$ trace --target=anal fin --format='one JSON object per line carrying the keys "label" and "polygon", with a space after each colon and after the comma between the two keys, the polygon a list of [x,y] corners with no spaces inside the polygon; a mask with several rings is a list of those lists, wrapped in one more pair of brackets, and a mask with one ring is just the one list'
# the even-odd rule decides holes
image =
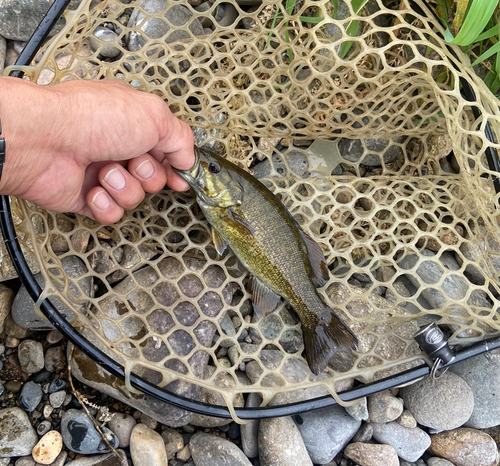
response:
{"label": "anal fin", "polygon": [[216,250],[217,250],[218,254],[222,256],[227,247],[227,241],[212,227],[211,231],[212,233],[212,237],[214,244]]}
{"label": "anal fin", "polygon": [[254,308],[257,313],[261,315],[266,315],[274,311],[281,299],[280,295],[277,294],[268,287],[264,283],[254,276],[252,284],[252,300]]}

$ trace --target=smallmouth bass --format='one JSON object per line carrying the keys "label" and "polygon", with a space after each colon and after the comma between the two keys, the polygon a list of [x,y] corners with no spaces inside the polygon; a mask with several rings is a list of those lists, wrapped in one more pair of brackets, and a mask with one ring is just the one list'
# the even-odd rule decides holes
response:
{"label": "smallmouth bass", "polygon": [[247,172],[225,159],[209,151],[195,147],[196,162],[191,170],[184,171],[176,170],[188,183],[195,192],[197,201],[212,229],[213,242],[220,255],[229,246],[242,264],[253,275],[252,288],[252,299],[255,312],[265,315],[275,310],[283,296],[299,315],[303,330],[306,359],[311,370],[316,375],[323,371],[334,354],[357,348],[357,338],[349,328],[321,298],[316,289],[327,282],[329,273],[323,252],[317,243],[303,231],[283,205],[268,188]]}

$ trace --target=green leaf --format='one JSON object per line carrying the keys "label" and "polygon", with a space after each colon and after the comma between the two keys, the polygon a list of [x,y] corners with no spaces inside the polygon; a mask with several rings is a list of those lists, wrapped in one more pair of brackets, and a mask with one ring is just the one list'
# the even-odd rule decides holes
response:
{"label": "green leaf", "polygon": [[454,37],[450,30],[448,29],[447,28],[444,34],[444,38],[446,42],[451,43],[453,42],[454,38]]}
{"label": "green leaf", "polygon": [[[350,36],[356,37],[359,26],[359,20],[353,20],[349,22],[349,23],[346,29],[346,33]],[[340,58],[344,58],[349,51],[352,45],[353,41],[349,41],[342,43],[339,53]],[[352,6],[354,10],[355,14],[358,14],[362,7],[366,4],[368,0],[352,0]]]}
{"label": "green leaf", "polygon": [[498,42],[495,44],[478,57],[472,64],[472,67],[476,66],[481,62],[487,59],[492,56],[496,53],[500,53],[500,42]]}
{"label": "green leaf", "polygon": [[325,20],[324,19],[323,17],[310,17],[302,16],[298,18],[303,22],[306,23],[312,23],[316,24],[321,22]]}
{"label": "green leaf", "polygon": [[482,32],[493,15],[499,1],[489,0],[472,0],[464,21],[458,33],[454,39],[449,40],[445,37],[447,41],[460,46],[467,46],[473,43]]}
{"label": "green leaf", "polygon": [[500,24],[497,24],[489,29],[478,36],[475,40],[477,42],[499,35],[500,37]]}

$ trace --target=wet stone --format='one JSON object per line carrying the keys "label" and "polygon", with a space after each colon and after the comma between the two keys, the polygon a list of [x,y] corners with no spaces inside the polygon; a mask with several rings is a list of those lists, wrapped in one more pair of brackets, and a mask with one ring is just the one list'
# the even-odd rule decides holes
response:
{"label": "wet stone", "polygon": [[43,347],[41,343],[33,340],[23,340],[18,347],[18,357],[21,368],[25,373],[32,374],[38,372],[43,369],[44,365],[44,356]]}
{"label": "wet stone", "polygon": [[20,456],[31,455],[32,450],[38,441],[38,437],[34,428],[33,428],[25,411],[17,407],[0,409],[0,430],[3,434],[0,437],[0,450],[3,457],[16,457]]}
{"label": "wet stone", "polygon": [[198,432],[190,440],[189,446],[193,460],[197,466],[251,466],[251,463],[241,450],[233,443],[217,436]]}
{"label": "wet stone", "polygon": [[437,430],[447,430],[454,429],[464,424],[470,418],[474,405],[474,397],[471,389],[465,381],[454,373],[448,371],[436,380],[429,376],[409,386],[405,387],[401,391],[405,406],[412,414],[418,423]]}
{"label": "wet stone", "polygon": [[[102,438],[92,422],[83,410],[70,409],[63,414],[61,421],[61,432],[65,446],[75,453],[90,454],[108,452],[109,448]],[[118,439],[107,427],[101,427],[101,429],[112,446],[118,448]]]}
{"label": "wet stone", "polygon": [[32,381],[29,381],[23,385],[20,395],[19,402],[20,406],[28,412],[34,411],[40,402],[43,394],[41,385]]}
{"label": "wet stone", "polygon": [[51,382],[49,386],[48,393],[51,394],[55,392],[63,389],[66,385],[66,381],[65,381],[58,377],[55,377]]}

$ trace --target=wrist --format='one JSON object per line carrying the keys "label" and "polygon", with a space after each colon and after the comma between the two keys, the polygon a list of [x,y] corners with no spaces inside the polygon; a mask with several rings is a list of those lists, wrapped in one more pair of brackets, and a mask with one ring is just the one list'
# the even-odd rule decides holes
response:
{"label": "wrist", "polygon": [[0,114],[2,129],[1,137],[5,138],[6,152],[2,176],[0,180],[0,194],[20,196],[26,191],[40,173],[50,165],[51,153],[50,148],[52,137],[54,121],[54,115],[51,109],[53,101],[57,98],[56,94],[48,89],[18,78],[0,77]]}

